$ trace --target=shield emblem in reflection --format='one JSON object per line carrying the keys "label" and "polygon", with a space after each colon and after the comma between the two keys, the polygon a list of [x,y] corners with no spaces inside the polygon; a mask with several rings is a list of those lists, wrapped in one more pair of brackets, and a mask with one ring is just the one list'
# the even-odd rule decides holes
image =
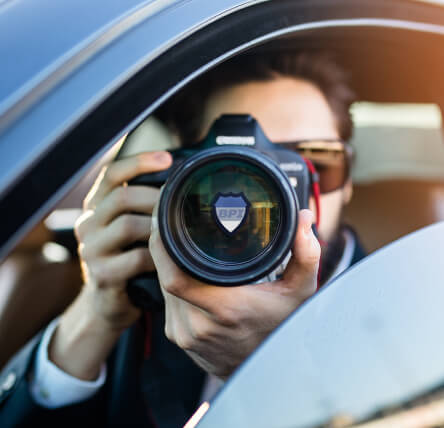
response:
{"label": "shield emblem in reflection", "polygon": [[240,227],[247,217],[248,213],[248,209],[250,204],[243,193],[227,193],[229,194],[218,193],[215,198],[212,204],[213,214],[217,223],[225,233],[232,234]]}

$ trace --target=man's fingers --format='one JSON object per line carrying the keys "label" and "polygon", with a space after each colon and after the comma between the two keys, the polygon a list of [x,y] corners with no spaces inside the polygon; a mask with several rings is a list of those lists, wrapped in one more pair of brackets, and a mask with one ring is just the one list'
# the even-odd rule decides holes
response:
{"label": "man's fingers", "polygon": [[89,265],[88,268],[95,279],[101,284],[107,285],[126,280],[141,273],[151,271],[154,269],[153,263],[148,248],[136,248],[115,256],[97,260]]}
{"label": "man's fingers", "polygon": [[224,295],[223,301],[226,303],[228,294],[224,287],[220,287],[206,284],[191,278],[183,273],[181,269],[172,261],[165,248],[160,237],[157,226],[156,217],[153,217],[152,228],[149,243],[149,249],[155,265],[158,267],[157,271],[162,291],[165,295],[166,292],[182,299],[210,313],[224,317],[221,313],[224,310],[220,304],[222,295]]}
{"label": "man's fingers", "polygon": [[107,195],[105,197],[95,211],[95,218],[96,226],[104,226],[121,214],[130,212],[134,213],[151,214],[160,194],[159,189],[151,187],[131,185],[132,186],[121,186],[113,190]]}
{"label": "man's fingers", "polygon": [[127,214],[118,217],[108,226],[99,230],[95,233],[85,239],[85,247],[88,254],[82,255],[87,259],[107,254],[115,253],[135,242],[140,241],[146,241],[145,248],[148,248],[148,242],[151,226],[151,218],[147,216],[131,214]]}
{"label": "man's fingers", "polygon": [[121,186],[107,195],[95,210],[90,209],[83,213],[76,222],[75,229],[76,236],[79,241],[84,241],[84,238],[89,235],[96,235],[98,231],[104,228],[109,224],[123,215],[130,213],[135,214],[139,213],[144,214],[150,214],[159,197],[159,189],[145,186]]}
{"label": "man's fingers", "polygon": [[97,204],[113,189],[132,179],[141,174],[161,171],[170,167],[172,162],[172,156],[167,152],[162,151],[158,152],[149,152],[143,153],[113,162],[103,169],[86,198],[84,204],[84,209],[94,209]]}
{"label": "man's fingers", "polygon": [[317,283],[317,274],[319,265],[321,250],[320,245],[312,230],[312,226],[314,218],[313,213],[309,210],[304,209],[299,212],[299,223],[291,258],[284,273],[283,280],[284,284],[289,288],[293,286],[297,287],[302,299],[307,298],[316,291]]}

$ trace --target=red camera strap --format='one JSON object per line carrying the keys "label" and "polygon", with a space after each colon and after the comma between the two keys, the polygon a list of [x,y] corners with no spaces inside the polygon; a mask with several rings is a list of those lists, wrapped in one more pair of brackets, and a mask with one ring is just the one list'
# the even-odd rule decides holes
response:
{"label": "red camera strap", "polygon": [[316,229],[320,228],[319,227],[321,213],[320,206],[320,195],[319,176],[312,162],[308,158],[303,158],[308,168],[309,169],[313,196],[315,201],[316,213],[316,222],[315,220]]}
{"label": "red camera strap", "polygon": [[[316,217],[315,224],[316,230],[319,230],[320,218],[321,214],[320,203],[320,195],[319,176],[312,162],[308,159],[304,157],[304,160],[309,170],[310,174],[310,178],[312,189],[312,194],[314,198],[316,210]],[[318,269],[317,282],[317,291],[320,287],[321,269],[321,260],[320,260]],[[321,246],[325,246],[325,243],[317,237],[319,241]]]}

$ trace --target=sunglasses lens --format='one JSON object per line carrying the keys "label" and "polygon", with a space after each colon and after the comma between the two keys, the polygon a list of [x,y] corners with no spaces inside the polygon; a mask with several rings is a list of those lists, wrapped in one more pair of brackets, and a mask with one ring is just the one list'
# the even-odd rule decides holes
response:
{"label": "sunglasses lens", "polygon": [[347,165],[348,163],[344,152],[340,153],[325,152],[317,154],[311,159],[319,175],[319,184],[321,193],[327,193],[343,187],[348,177],[348,169]]}
{"label": "sunglasses lens", "polygon": [[321,193],[327,193],[343,187],[348,177],[349,171],[349,162],[345,150],[330,150],[326,149],[322,150],[318,150],[302,149],[298,148],[298,152],[304,157],[311,161],[319,175],[319,183]]}

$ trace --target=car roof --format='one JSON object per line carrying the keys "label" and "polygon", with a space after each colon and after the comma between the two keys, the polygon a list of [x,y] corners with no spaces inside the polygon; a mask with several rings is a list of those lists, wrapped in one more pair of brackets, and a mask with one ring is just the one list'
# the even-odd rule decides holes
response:
{"label": "car roof", "polygon": [[[12,141],[15,137],[12,132],[28,113],[32,113],[52,95],[63,91],[70,78],[78,78],[77,83],[65,93],[64,103],[59,103],[60,109],[72,110],[80,108],[77,102],[94,104],[94,95],[125,79],[130,69],[135,67],[137,62],[159,54],[163,47],[169,46],[206,20],[212,19],[227,9],[234,10],[243,5],[253,4],[259,1],[221,0],[214,2],[212,6],[201,8],[203,1],[197,0],[183,8],[184,0],[154,0],[102,1],[88,2],[84,0],[73,2],[59,2],[55,0],[44,0],[37,5],[25,0],[0,3],[0,54],[4,60],[2,64],[2,77],[0,87],[0,134],[2,139]],[[132,45],[132,49],[127,48],[132,36],[134,42],[135,33],[145,42],[143,48],[144,56]],[[96,75],[89,71],[90,77],[80,78],[82,68],[93,68],[93,62],[99,68]],[[4,168],[0,168],[0,179],[5,185],[9,181]],[[110,50],[114,51],[114,63],[105,57]],[[79,87],[84,88],[85,99],[80,100]],[[48,119],[39,115],[41,126],[45,125]],[[38,135],[34,135],[34,140],[37,145]],[[122,47],[126,42],[127,50]],[[20,147],[20,138],[16,150]]]}
{"label": "car roof", "polygon": [[63,61],[81,51],[84,47],[105,34],[117,24],[145,5],[154,2],[137,0],[97,2],[90,2],[86,0],[79,0],[75,2],[60,2],[48,0],[44,0],[37,3],[29,1],[8,1],[0,4],[0,39],[4,41],[0,46],[0,53],[5,60],[2,67],[2,83],[0,87],[0,115],[18,98],[39,80],[51,73]]}

